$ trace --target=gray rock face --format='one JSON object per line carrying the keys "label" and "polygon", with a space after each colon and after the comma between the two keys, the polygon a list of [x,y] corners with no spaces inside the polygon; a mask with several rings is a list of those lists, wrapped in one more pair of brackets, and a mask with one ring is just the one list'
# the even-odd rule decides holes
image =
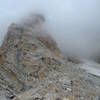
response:
{"label": "gray rock face", "polygon": [[[94,99],[98,96],[96,93],[97,87],[96,89],[97,86],[99,91],[99,87],[96,83],[92,82],[95,80],[90,79],[95,77],[91,75],[80,69],[76,68],[77,64],[70,63],[64,59],[56,43],[51,36],[48,36],[47,32],[43,26],[43,24],[45,20],[43,16],[39,15],[34,15],[32,19],[27,21],[20,24],[12,24],[9,28],[3,44],[1,48],[0,49],[0,100],[52,100],[96,100]],[[97,80],[97,78],[94,79]]]}
{"label": "gray rock face", "polygon": [[[32,85],[38,82],[37,81],[41,80],[46,77],[50,70],[52,70],[51,65],[54,69],[55,68],[58,66],[62,65],[61,60],[60,62],[61,56],[60,51],[57,47],[55,41],[51,38],[47,36],[40,36],[40,34],[46,31],[35,28],[38,27],[42,27],[42,21],[44,21],[43,17],[39,15],[34,15],[33,18],[33,22],[31,27],[29,21],[26,25],[26,22],[20,26],[21,25],[13,24],[9,27],[8,32],[6,36],[3,44],[1,49],[0,50],[0,78],[2,83],[0,85],[2,90],[8,91],[12,93],[19,93],[26,90],[31,88],[35,85]],[[42,32],[40,33],[38,32]]]}

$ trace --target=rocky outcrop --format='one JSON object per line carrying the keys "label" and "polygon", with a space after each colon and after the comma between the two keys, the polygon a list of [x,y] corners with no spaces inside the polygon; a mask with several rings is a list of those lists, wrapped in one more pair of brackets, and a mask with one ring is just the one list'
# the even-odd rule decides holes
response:
{"label": "rocky outcrop", "polygon": [[[45,19],[44,17],[38,14],[37,15],[33,15],[31,20],[28,20],[19,24],[12,24],[9,28],[3,44],[1,48],[0,49],[0,100],[29,100],[95,100],[95,99],[98,95],[96,94],[97,90],[96,87],[100,85],[95,82],[94,84],[93,76],[80,69],[78,69],[77,64],[73,64],[68,62],[62,55],[56,43],[51,36],[49,36],[47,32],[43,26]],[[96,77],[95,80],[99,80]]]}
{"label": "rocky outcrop", "polygon": [[[63,65],[61,61],[59,60],[62,58],[61,55],[60,50],[58,49],[56,44],[54,40],[47,35],[43,36],[43,35],[44,34],[40,35],[41,33],[46,32],[45,31],[41,29],[41,31],[35,28],[38,26],[38,27],[42,27],[42,21],[44,21],[41,15],[34,15],[33,18],[34,19],[32,25],[28,24],[21,24],[21,26],[16,24],[12,24],[9,28],[3,44],[0,50],[0,69],[2,80],[5,84],[1,83],[0,85],[2,90],[9,92],[13,95],[21,92],[29,89],[35,86],[32,84],[37,84],[37,82],[47,77],[50,70],[52,70],[53,67],[55,70],[58,65],[59,67]],[[4,86],[4,88],[2,88],[2,85],[3,84]],[[3,73],[3,78],[2,76]],[[38,32],[42,32],[40,33]]]}

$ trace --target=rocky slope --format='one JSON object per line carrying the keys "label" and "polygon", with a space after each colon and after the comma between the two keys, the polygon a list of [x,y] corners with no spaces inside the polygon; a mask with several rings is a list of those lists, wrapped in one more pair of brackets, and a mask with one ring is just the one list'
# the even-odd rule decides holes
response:
{"label": "rocky slope", "polygon": [[45,21],[44,17],[38,14],[37,15],[33,15],[32,19],[25,21],[27,22],[23,22],[20,24],[12,24],[9,28],[3,44],[1,48],[0,49],[0,100],[99,100],[100,92],[100,77],[98,77],[87,72],[79,67],[82,63],[82,62],[74,63],[77,61],[67,60],[65,59],[62,54],[58,48],[56,43],[51,36],[48,35],[47,32],[43,26],[45,22]]}

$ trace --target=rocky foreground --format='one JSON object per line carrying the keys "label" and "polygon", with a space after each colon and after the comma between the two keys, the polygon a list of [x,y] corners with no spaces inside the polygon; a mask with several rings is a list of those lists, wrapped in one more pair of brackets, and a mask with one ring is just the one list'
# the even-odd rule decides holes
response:
{"label": "rocky foreground", "polygon": [[43,25],[45,22],[45,20],[43,16],[37,14],[33,16],[31,20],[24,22],[21,24],[12,24],[9,28],[3,44],[1,48],[0,49],[0,100],[100,100],[99,95],[100,97],[100,77],[88,72],[80,67],[84,63],[74,59],[65,59],[56,44],[52,37],[48,35],[46,30],[44,29]]}

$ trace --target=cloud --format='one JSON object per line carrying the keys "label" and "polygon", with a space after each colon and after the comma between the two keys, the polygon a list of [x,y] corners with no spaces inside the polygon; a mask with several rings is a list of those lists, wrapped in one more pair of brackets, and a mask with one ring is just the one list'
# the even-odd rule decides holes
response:
{"label": "cloud", "polygon": [[91,56],[98,55],[99,52],[100,54],[100,48],[99,44],[100,40],[100,0],[2,0],[4,1],[0,1],[0,13],[1,11],[0,18],[0,24],[1,22],[0,29],[0,42],[2,43],[4,37],[7,30],[7,28],[12,22],[16,22],[20,20],[22,18],[26,16],[32,12],[33,13],[40,13],[44,15],[46,19],[46,26],[58,44],[58,45],[65,54],[66,52],[66,55],[79,56],[83,57],[84,56]]}

